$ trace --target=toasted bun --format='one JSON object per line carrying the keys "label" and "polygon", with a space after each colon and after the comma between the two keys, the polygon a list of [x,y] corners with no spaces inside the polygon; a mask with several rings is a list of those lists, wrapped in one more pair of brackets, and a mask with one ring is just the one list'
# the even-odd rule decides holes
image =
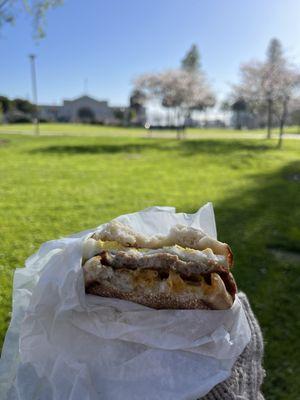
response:
{"label": "toasted bun", "polygon": [[118,288],[110,286],[107,282],[103,281],[105,282],[97,283],[89,288],[85,291],[89,294],[105,297],[118,298],[124,300],[130,301],[141,304],[148,307],[156,309],[212,309],[203,300],[189,296],[184,299],[179,298],[177,295],[171,294],[167,295],[160,293],[139,294],[135,292],[125,292]]}

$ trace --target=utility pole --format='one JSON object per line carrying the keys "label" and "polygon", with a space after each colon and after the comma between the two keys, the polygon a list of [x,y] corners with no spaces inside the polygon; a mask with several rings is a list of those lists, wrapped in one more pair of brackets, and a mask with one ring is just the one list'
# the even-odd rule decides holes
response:
{"label": "utility pole", "polygon": [[36,74],[35,61],[36,55],[34,54],[30,54],[29,56],[31,68],[31,76],[32,88],[33,102],[35,107],[34,124],[35,128],[35,132],[38,136],[39,132],[39,128],[38,109],[37,88]]}

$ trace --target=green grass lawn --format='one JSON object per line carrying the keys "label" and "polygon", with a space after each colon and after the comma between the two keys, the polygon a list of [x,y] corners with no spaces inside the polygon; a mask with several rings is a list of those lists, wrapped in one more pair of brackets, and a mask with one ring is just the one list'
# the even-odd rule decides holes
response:
{"label": "green grass lawn", "polygon": [[3,339],[10,319],[12,279],[14,268],[24,266],[24,260],[45,241],[95,226],[120,214],[136,211],[153,205],[174,205],[178,211],[194,212],[207,201],[212,201],[215,208],[219,239],[231,244],[235,257],[235,275],[240,289],[246,292],[263,329],[265,344],[265,367],[267,371],[264,388],[266,399],[296,400],[300,394],[299,371],[299,262],[291,257],[277,258],[269,249],[300,252],[300,141],[286,141],[282,150],[275,149],[276,141],[252,140],[165,140],[130,137],[84,137],[52,136],[36,137],[23,135],[1,134],[0,139],[0,230],[1,238],[0,261],[0,344]]}
{"label": "green grass lawn", "polygon": [[[109,135],[135,136],[147,135],[147,130],[139,127],[135,128],[129,127],[119,127],[83,124],[61,123],[40,123],[40,133],[43,135],[63,135],[80,136],[84,135],[89,136]],[[239,130],[219,128],[218,129],[212,128],[187,128],[186,131],[189,134],[214,135],[228,135],[249,133],[257,134],[255,133],[266,135],[266,129],[245,130],[241,131]],[[0,133],[23,133],[32,134],[34,131],[32,124],[25,123],[23,124],[18,124],[0,125]],[[299,128],[295,126],[285,128],[286,133],[299,133]],[[161,131],[161,133],[172,133],[175,135],[174,131]],[[274,136],[278,134],[278,129],[273,129]]]}
{"label": "green grass lawn", "polygon": [[[144,128],[122,127],[107,126],[97,125],[65,123],[42,123],[38,126],[40,127],[40,133],[46,135],[65,135],[80,136],[85,135],[89,136],[106,135],[116,135],[136,136],[136,134],[144,134],[147,132]],[[34,128],[33,124],[27,123],[22,123],[18,124],[10,124],[0,125],[0,133],[23,133],[34,134]]]}

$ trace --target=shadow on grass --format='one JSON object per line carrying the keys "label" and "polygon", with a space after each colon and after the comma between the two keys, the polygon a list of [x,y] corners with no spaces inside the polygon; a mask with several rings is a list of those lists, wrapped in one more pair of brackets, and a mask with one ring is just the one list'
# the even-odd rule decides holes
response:
{"label": "shadow on grass", "polygon": [[274,149],[274,145],[270,144],[266,144],[261,141],[249,141],[234,139],[226,139],[204,140],[187,140],[179,142],[180,148],[184,155],[194,155],[196,154],[213,152],[215,154],[223,154],[236,152],[247,151],[262,152]]}
{"label": "shadow on grass", "polygon": [[142,144],[138,143],[126,144],[119,143],[113,144],[97,144],[75,145],[56,145],[38,148],[30,151],[31,154],[43,153],[48,154],[77,154],[106,154],[129,153],[140,153],[144,151],[151,150],[155,150],[162,151],[170,149],[164,142],[159,142],[157,143],[146,143]]}
{"label": "shadow on grass", "polygon": [[231,244],[235,258],[235,265],[234,272],[239,288],[247,293],[262,328],[266,345],[265,354],[265,366],[267,373],[264,386],[264,391],[267,399],[296,399],[299,393],[299,383],[294,377],[300,365],[300,354],[297,350],[299,331],[298,319],[300,276],[298,263],[288,258],[278,259],[269,249],[283,249],[291,251],[295,254],[300,254],[300,182],[286,178],[292,174],[300,174],[300,161],[288,163],[284,168],[278,170],[274,173],[257,175],[255,186],[232,197],[223,202],[215,204],[216,220],[220,239]]}
{"label": "shadow on grass", "polygon": [[247,152],[248,154],[260,152],[264,152],[270,150],[274,150],[274,145],[262,143],[261,141],[249,141],[232,139],[220,140],[221,139],[209,140],[183,140],[151,139],[150,143],[148,138],[142,143],[119,143],[116,138],[116,142],[112,144],[87,144],[71,145],[52,145],[31,150],[30,153],[33,154],[41,153],[48,154],[106,154],[129,153],[139,153],[150,150],[163,151],[170,151],[178,148],[182,156],[188,156],[200,154],[217,154],[222,155],[226,154],[239,153],[243,151]]}

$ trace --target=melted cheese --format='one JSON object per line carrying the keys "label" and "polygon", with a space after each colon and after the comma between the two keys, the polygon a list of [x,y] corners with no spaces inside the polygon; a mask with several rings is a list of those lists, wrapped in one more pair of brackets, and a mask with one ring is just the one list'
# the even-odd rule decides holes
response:
{"label": "melted cheese", "polygon": [[97,248],[98,246],[99,250],[108,251],[116,251],[129,249],[115,241],[106,241],[98,240],[97,243]]}
{"label": "melted cheese", "polygon": [[[204,282],[204,278],[200,276],[197,282],[186,281],[180,277],[180,275],[174,271],[170,270],[167,279],[161,279],[158,272],[150,269],[138,270],[121,269],[115,270],[112,268],[101,264],[100,257],[96,256],[86,262],[83,267],[86,283],[104,280],[107,280],[119,287],[125,291],[131,291],[136,289],[145,291],[152,290],[157,290],[161,293],[169,294],[168,293],[183,295],[187,293],[197,293],[203,295],[210,295],[212,288]],[[216,284],[215,279],[213,279],[213,285]]]}
{"label": "melted cheese", "polygon": [[134,270],[136,271],[132,271],[133,281],[135,286],[144,285],[148,285],[146,286],[151,287],[158,283],[159,281],[159,277],[157,271],[151,270]]}
{"label": "melted cheese", "polygon": [[178,293],[183,292],[185,291],[187,287],[187,283],[175,272],[174,271],[170,271],[169,274],[169,276],[167,280],[167,284],[169,285],[171,291],[174,292]]}

